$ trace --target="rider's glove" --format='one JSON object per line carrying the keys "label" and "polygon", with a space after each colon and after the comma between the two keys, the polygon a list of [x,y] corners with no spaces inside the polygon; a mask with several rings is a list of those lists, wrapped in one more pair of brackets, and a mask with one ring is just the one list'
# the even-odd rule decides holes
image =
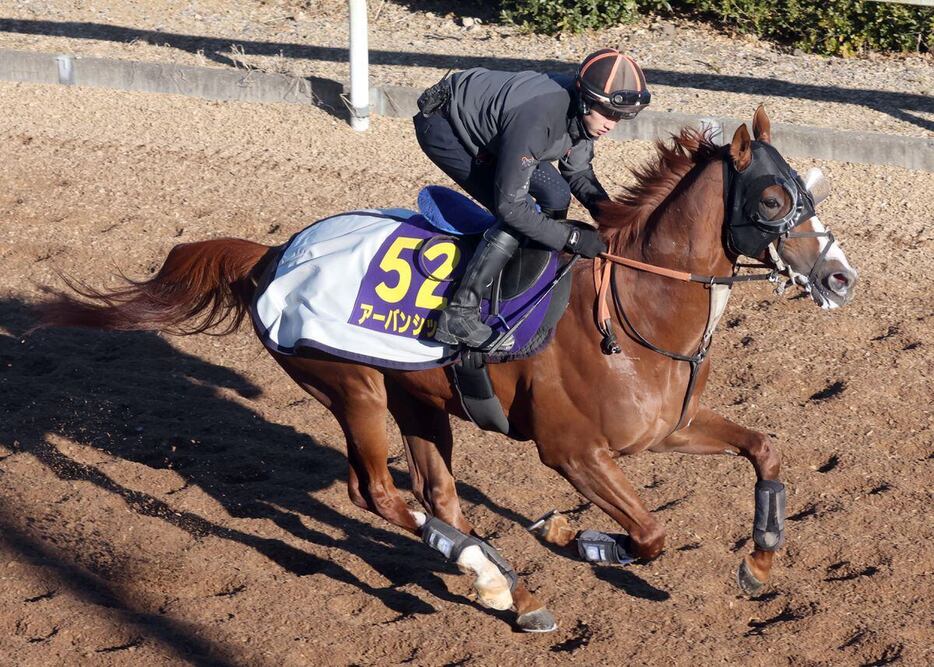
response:
{"label": "rider's glove", "polygon": [[565,221],[571,227],[568,238],[565,245],[565,249],[569,252],[587,258],[594,258],[599,254],[607,251],[607,245],[600,236],[599,232],[583,223],[572,220]]}

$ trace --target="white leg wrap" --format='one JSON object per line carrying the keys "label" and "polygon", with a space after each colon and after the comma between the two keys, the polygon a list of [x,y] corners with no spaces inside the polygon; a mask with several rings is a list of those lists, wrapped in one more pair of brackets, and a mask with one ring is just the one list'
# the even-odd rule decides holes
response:
{"label": "white leg wrap", "polygon": [[472,545],[463,549],[457,561],[457,566],[466,573],[472,573],[476,576],[474,585],[480,600],[486,606],[498,610],[505,610],[510,608],[513,604],[509,583],[498,567],[487,558],[479,546]]}

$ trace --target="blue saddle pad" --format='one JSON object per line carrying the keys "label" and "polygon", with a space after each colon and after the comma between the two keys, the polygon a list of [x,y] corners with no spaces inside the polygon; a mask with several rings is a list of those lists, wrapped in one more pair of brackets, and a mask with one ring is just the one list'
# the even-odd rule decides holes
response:
{"label": "blue saddle pad", "polygon": [[481,234],[495,223],[495,218],[491,213],[460,193],[442,186],[433,185],[424,187],[418,194],[417,201],[419,211],[432,227],[440,231],[457,236]]}

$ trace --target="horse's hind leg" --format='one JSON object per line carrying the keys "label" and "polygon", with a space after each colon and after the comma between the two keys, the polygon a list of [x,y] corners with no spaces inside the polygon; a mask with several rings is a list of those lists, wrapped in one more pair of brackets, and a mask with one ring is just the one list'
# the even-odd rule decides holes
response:
{"label": "horse's hind leg", "polygon": [[345,435],[349,465],[348,493],[353,503],[371,511],[392,523],[415,534],[419,533],[420,524],[418,518],[407,506],[393,482],[387,463],[389,447],[386,433],[387,399],[384,376],[377,370],[366,366],[343,363],[328,359],[288,357],[273,355],[293,380],[331,411],[337,419]]}
{"label": "horse's hind leg", "polygon": [[707,409],[701,409],[689,426],[673,434],[651,450],[698,454],[738,454],[752,462],[758,481],[756,488],[756,519],[753,531],[754,549],[740,564],[737,580],[744,592],[751,594],[758,592],[768,580],[773,562],[774,552],[781,546],[783,535],[785,495],[783,486],[778,480],[780,469],[780,458],[778,450],[767,435],[745,428],[726,419]]}
{"label": "horse's hind leg", "polygon": [[448,414],[442,410],[421,404],[414,404],[414,400],[399,390],[390,391],[389,407],[392,415],[400,428],[410,473],[413,493],[418,501],[434,516],[465,533],[472,533],[473,527],[464,516],[457,493],[451,465],[453,441]]}
{"label": "horse's hind leg", "polygon": [[[401,430],[415,496],[432,515],[468,535],[476,536],[473,527],[463,514],[451,467],[453,441],[448,414],[442,410],[417,403],[400,391],[390,393],[390,409]],[[557,627],[552,615],[528,590],[521,581],[517,581],[511,593],[517,612],[517,623],[523,630],[531,632],[551,631]],[[488,577],[481,577],[479,571],[475,585],[482,600],[486,598],[494,602],[502,594],[502,583],[494,576],[500,572],[492,563],[481,564],[480,569],[494,578],[493,587],[488,586]]]}

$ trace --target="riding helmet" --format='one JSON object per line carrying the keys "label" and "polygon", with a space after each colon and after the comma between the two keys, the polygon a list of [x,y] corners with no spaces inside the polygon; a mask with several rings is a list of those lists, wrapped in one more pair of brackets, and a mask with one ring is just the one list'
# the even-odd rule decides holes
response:
{"label": "riding helmet", "polygon": [[633,118],[651,102],[651,95],[647,88],[644,73],[638,64],[630,57],[620,53],[617,49],[607,48],[592,53],[583,60],[577,74],[576,82],[579,93],[580,113],[585,116],[594,106],[603,114],[616,120]]}

